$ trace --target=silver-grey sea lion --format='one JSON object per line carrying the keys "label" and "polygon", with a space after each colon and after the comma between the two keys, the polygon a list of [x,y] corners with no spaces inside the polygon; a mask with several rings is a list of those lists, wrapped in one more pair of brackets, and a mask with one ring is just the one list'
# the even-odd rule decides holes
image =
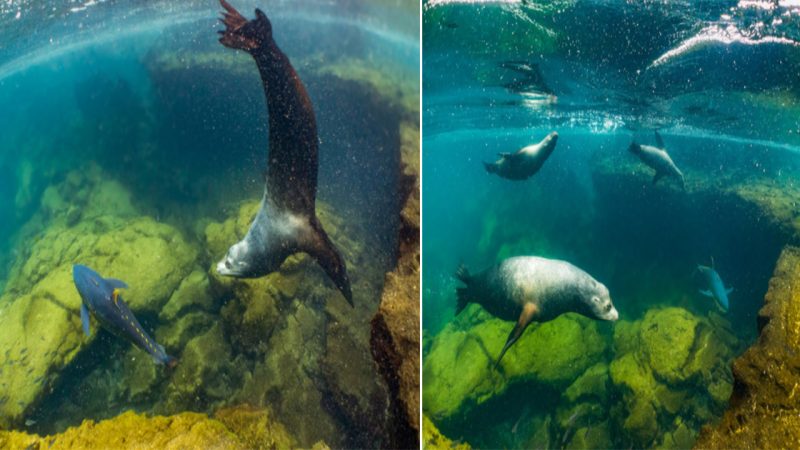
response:
{"label": "silver-grey sea lion", "polygon": [[670,176],[675,178],[680,181],[681,187],[685,190],[684,176],[674,163],[669,155],[666,151],[663,141],[659,133],[656,130],[655,136],[658,147],[643,145],[632,142],[629,147],[629,151],[638,157],[643,163],[656,171],[653,180],[653,185],[660,179],[665,176]]}
{"label": "silver-grey sea lion", "polygon": [[457,302],[456,315],[470,302],[476,302],[494,316],[504,320],[517,322],[500,353],[495,366],[499,364],[505,353],[519,338],[532,321],[544,322],[552,320],[563,313],[575,312],[594,319],[616,321],[619,314],[612,304],[608,289],[585,272],[568,262],[530,256],[511,257],[475,275],[470,275],[462,265],[456,275],[466,286],[457,289]]}
{"label": "silver-grey sea lion", "polygon": [[542,141],[537,144],[531,145],[524,147],[515,153],[499,153],[500,159],[493,163],[484,163],[486,171],[490,173],[494,173],[503,178],[514,180],[525,180],[538,172],[555,148],[558,138],[558,133],[554,131],[547,135]]}
{"label": "silver-grey sea lion", "polygon": [[265,189],[260,208],[245,238],[230,247],[225,257],[217,264],[217,271],[222,275],[244,278],[260,277],[276,270],[289,255],[298,252],[306,252],[315,258],[349,303],[353,305],[350,283],[343,258],[329,239],[315,213],[318,160],[318,138],[314,111],[305,87],[286,56],[273,40],[270,21],[260,9],[255,9],[256,18],[248,21],[224,0],[219,0],[225,11],[221,20],[226,28],[221,34],[220,42],[227,47],[246,51],[253,57],[259,70],[267,102],[269,126],[269,150]]}

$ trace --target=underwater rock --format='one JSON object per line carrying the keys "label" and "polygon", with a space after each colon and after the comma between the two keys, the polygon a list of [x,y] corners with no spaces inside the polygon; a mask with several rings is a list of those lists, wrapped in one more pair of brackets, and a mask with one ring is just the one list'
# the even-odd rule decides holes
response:
{"label": "underwater rock", "polygon": [[580,399],[595,397],[603,402],[607,399],[607,386],[609,379],[609,366],[603,362],[600,362],[589,368],[568,387],[564,392],[564,397],[571,402],[575,402]]}
{"label": "underwater rock", "polygon": [[205,448],[245,449],[253,448],[242,441],[219,421],[211,419],[202,414],[187,412],[168,417],[160,416],[148,417],[129,411],[112,419],[96,422],[86,419],[80,426],[72,427],[57,435],[41,437],[37,435],[18,432],[0,431],[0,447],[18,449],[55,448],[66,449],[107,448],[147,448],[170,449]]}
{"label": "underwater rock", "polygon": [[800,447],[800,362],[800,353],[796,349],[800,348],[800,296],[800,247],[786,246],[777,263],[764,301],[765,305],[759,312],[758,321],[761,332],[757,342],[733,362],[733,372],[735,381],[729,407],[719,424],[702,428],[695,448],[796,448]]}
{"label": "underwater rock", "polygon": [[404,123],[401,132],[403,139],[401,149],[407,195],[401,214],[401,225],[399,235],[399,257],[396,269],[386,275],[381,301],[378,311],[372,319],[370,344],[373,357],[390,390],[390,400],[393,412],[397,419],[392,421],[396,426],[391,431],[391,447],[419,447],[419,393],[420,335],[419,331],[420,317],[419,289],[420,275],[420,256],[419,125]]}
{"label": "underwater rock", "polygon": [[214,300],[209,290],[209,282],[207,274],[200,270],[196,269],[184,278],[176,291],[172,293],[168,301],[161,310],[159,314],[159,319],[164,322],[170,322],[181,316],[185,315],[189,310],[209,312],[213,309]]}
{"label": "underwater rock", "polygon": [[246,405],[224,408],[214,412],[214,418],[226,426],[231,432],[237,436],[242,444],[248,449],[271,450],[297,448],[297,444],[282,424],[274,419],[274,415],[270,410],[257,408]]}
{"label": "underwater rock", "polygon": [[216,323],[207,332],[190,340],[183,351],[179,363],[174,372],[171,382],[166,391],[165,407],[170,411],[191,410],[206,410],[216,402],[227,400],[232,397],[236,386],[240,383],[241,373],[245,371],[233,358],[229,344],[223,335],[221,325]]}
{"label": "underwater rock", "polygon": [[434,420],[445,420],[455,415],[462,415],[489,399],[501,394],[512,384],[523,382],[545,383],[556,389],[563,389],[587,369],[601,359],[607,347],[606,340],[599,334],[597,323],[587,318],[573,314],[563,315],[553,321],[537,324],[524,334],[515,346],[510,349],[497,370],[493,369],[496,354],[503,345],[513,324],[492,317],[473,325],[471,316],[480,315],[481,308],[477,305],[470,305],[437,335],[423,366],[423,375],[427,387],[423,392],[423,402],[426,413]]}
{"label": "underwater rock", "polygon": [[683,371],[695,340],[695,332],[699,322],[691,313],[681,308],[666,308],[648,311],[641,325],[640,335],[642,347],[651,367],[656,375],[667,382],[674,384],[684,381],[688,375]]}
{"label": "underwater rock", "polygon": [[440,433],[438,429],[428,417],[423,414],[422,433],[422,448],[425,450],[468,450],[472,447],[465,443],[455,443]]}

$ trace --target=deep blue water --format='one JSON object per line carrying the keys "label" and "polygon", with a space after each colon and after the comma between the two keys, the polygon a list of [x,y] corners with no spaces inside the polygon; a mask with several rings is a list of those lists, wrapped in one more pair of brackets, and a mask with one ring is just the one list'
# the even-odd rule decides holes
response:
{"label": "deep blue water", "polygon": [[[465,326],[454,321],[457,281],[452,275],[461,262],[477,272],[513,255],[535,255],[570,261],[607,285],[622,321],[635,322],[659,308],[679,307],[700,318],[719,314],[713,301],[697,293],[704,286],[693,271],[697,264],[709,265],[711,258],[726,284],[734,287],[730,310],[722,315],[739,340],[737,353],[757,336],[757,318],[779,250],[795,240],[800,204],[797,191],[800,163],[800,5],[790,2],[627,2],[581,1],[547,2],[425,1],[423,11],[423,230],[423,364],[432,363],[439,333]],[[565,447],[563,410],[574,406],[540,383],[524,381],[480,405],[459,410],[461,415],[434,420],[447,436],[479,446],[526,447],[543,428],[555,436],[546,447]],[[676,419],[696,425],[708,422],[686,411],[677,414],[658,412],[658,433],[650,440],[636,440],[624,426],[624,389],[608,384],[614,393],[604,406],[609,422],[581,425],[609,430],[611,441],[575,441],[567,446],[674,446],[662,440]],[[495,161],[498,154],[536,143],[553,130],[560,134],[556,149],[538,173],[526,181],[511,181],[486,173],[482,163]],[[650,182],[653,173],[626,150],[632,141],[655,146],[654,130],[659,130],[670,156],[686,175],[687,192],[671,181]],[[774,189],[755,196],[768,204],[782,198],[787,216],[776,222],[730,191],[747,190],[750,183]],[[602,326],[611,350],[602,360],[609,364],[621,355],[612,345],[613,326]],[[515,395],[541,391],[546,407],[522,400]],[[516,433],[526,423],[532,424],[528,431]]]}

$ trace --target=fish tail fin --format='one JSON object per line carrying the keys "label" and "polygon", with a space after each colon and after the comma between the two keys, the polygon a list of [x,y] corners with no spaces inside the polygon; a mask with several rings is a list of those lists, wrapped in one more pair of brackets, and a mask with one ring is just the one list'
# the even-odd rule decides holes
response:
{"label": "fish tail fin", "polygon": [[491,173],[496,173],[496,169],[497,171],[495,164],[491,163],[483,162],[485,169],[488,173],[493,174]]}
{"label": "fish tail fin", "polygon": [[462,262],[457,269],[455,274],[456,278],[466,285],[466,287],[460,287],[456,289],[457,302],[455,315],[458,315],[466,306],[469,302],[469,285],[471,284],[472,278],[466,266]]}
{"label": "fish tail fin", "polygon": [[325,232],[315,215],[310,220],[314,232],[312,238],[305,242],[299,242],[300,250],[304,251],[316,259],[318,263],[337,287],[352,308],[354,304],[350,281],[347,273],[345,260]]}
{"label": "fish tail fin", "polygon": [[249,21],[243,16],[225,0],[220,0],[221,5],[225,11],[222,12],[222,18],[218,19],[226,26],[225,30],[217,31],[221,35],[219,42],[227,47],[240,50],[251,51],[258,49],[266,42],[272,38],[272,32],[271,25],[266,15],[259,9],[255,10],[256,18]]}
{"label": "fish tail fin", "polygon": [[156,363],[160,364],[164,364],[168,369],[172,369],[177,366],[179,360],[167,354],[163,346],[164,345],[156,344],[161,356],[153,356],[156,361]]}

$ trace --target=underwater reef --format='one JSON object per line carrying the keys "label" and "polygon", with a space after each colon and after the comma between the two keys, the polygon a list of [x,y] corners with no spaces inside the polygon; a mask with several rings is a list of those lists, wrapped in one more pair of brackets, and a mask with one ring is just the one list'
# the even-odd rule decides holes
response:
{"label": "underwater reef", "polygon": [[[791,425],[793,418],[782,409],[793,402],[792,389],[800,380],[793,367],[792,312],[790,298],[796,297],[797,245],[800,229],[800,193],[792,180],[799,167],[778,150],[754,148],[749,155],[733,155],[723,146],[712,146],[690,163],[677,152],[674,156],[686,175],[686,192],[675,182],[652,184],[652,173],[623,150],[595,152],[589,162],[589,194],[560,166],[517,196],[509,194],[502,202],[492,202],[489,193],[463,206],[480,221],[466,225],[477,238],[473,259],[487,264],[513,255],[536,254],[576,261],[608,285],[622,319],[612,324],[596,322],[571,313],[529,328],[494,370],[492,366],[514,324],[492,317],[478,305],[470,305],[452,320],[442,313],[423,331],[424,425],[437,428],[444,437],[476,447],[534,448],[739,448],[772,448],[784,444],[778,430],[759,432],[757,414],[750,425],[748,413],[761,409],[761,416]],[[700,287],[690,272],[698,263],[706,264],[712,255],[726,280],[735,287],[731,309],[726,315],[696,292]],[[444,280],[433,284],[424,300],[452,312],[456,283]],[[564,183],[572,188],[560,190],[561,200],[579,207],[569,209],[548,205],[546,183]],[[520,224],[501,220],[527,210],[537,211]],[[753,437],[753,444],[736,441],[739,432]],[[757,334],[756,312],[766,303],[758,318],[761,337]],[[757,338],[755,346],[736,359]],[[680,148],[674,136],[667,142]],[[748,261],[744,267],[730,261]]]}
{"label": "underwater reef", "polygon": [[[263,184],[258,168],[264,164],[266,137],[260,128],[266,120],[256,71],[243,55],[155,47],[144,60],[153,98],[135,100],[142,117],[118,117],[103,110],[114,107],[114,99],[136,97],[124,82],[96,82],[95,100],[81,105],[83,117],[72,120],[73,134],[93,143],[83,156],[96,162],[64,161],[30,182],[30,211],[13,244],[16,250],[0,301],[0,372],[0,429],[12,430],[0,437],[0,446],[58,445],[84,449],[106,432],[125,437],[125,426],[142,430],[129,438],[131,445],[143,445],[157,433],[164,439],[149,441],[165,448],[209,447],[240,448],[309,448],[321,441],[335,447],[416,446],[418,441],[419,243],[419,86],[388,66],[375,70],[373,61],[354,64],[332,59],[323,64],[318,53],[306,53],[293,58],[316,104],[322,141],[321,168],[341,166],[336,173],[321,169],[317,215],[346,260],[357,307],[351,309],[315,262],[303,253],[289,257],[278,272],[254,280],[235,280],[218,276],[212,266],[246,232],[257,208]],[[92,324],[92,336],[86,339],[80,327],[80,298],[71,279],[73,262],[89,265],[103,276],[119,278],[131,287],[122,294],[144,328],[180,362],[172,371],[156,365],[146,353]],[[202,125],[215,116],[213,128]],[[187,434],[183,441],[171,432]],[[40,171],[33,160],[32,175]]]}
{"label": "underwater reef", "polygon": [[729,406],[719,423],[703,428],[694,448],[797,448],[800,444],[800,401],[797,390],[800,385],[800,356],[797,349],[800,344],[800,259],[800,248],[788,245],[783,251],[777,263],[765,300],[765,305],[759,312],[758,319],[760,334],[757,342],[733,362],[734,387]]}

